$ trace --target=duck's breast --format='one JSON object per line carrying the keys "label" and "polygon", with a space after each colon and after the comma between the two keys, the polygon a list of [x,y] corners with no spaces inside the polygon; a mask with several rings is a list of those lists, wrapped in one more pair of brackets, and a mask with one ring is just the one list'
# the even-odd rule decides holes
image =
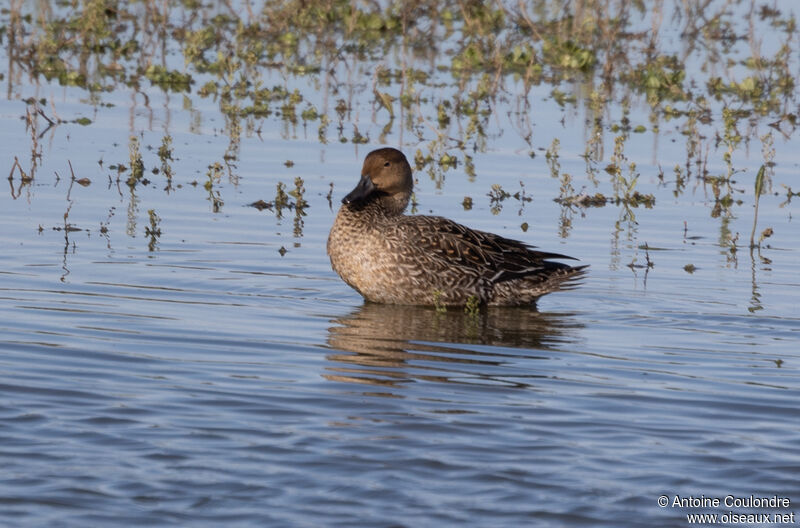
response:
{"label": "duck's breast", "polygon": [[355,289],[371,302],[397,303],[397,252],[379,226],[371,219],[367,222],[343,206],[335,220],[328,239],[327,248],[332,267],[346,283]]}

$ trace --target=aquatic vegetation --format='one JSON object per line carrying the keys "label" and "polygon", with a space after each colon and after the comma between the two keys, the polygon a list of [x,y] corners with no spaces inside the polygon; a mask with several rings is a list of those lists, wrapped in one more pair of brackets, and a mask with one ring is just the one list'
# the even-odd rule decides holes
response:
{"label": "aquatic vegetation", "polygon": [[162,233],[160,226],[161,218],[156,213],[154,209],[148,210],[149,226],[145,226],[145,236],[149,237],[148,249],[151,253],[156,249],[158,240]]}
{"label": "aquatic vegetation", "polygon": [[487,195],[490,199],[490,209],[493,215],[497,215],[502,209],[502,204],[507,198],[511,197],[511,194],[502,188],[501,184],[492,184],[491,191]]}
{"label": "aquatic vegetation", "polygon": [[546,151],[545,156],[550,171],[551,177],[558,178],[560,171],[559,154],[560,142],[558,138],[554,138],[550,146]]}
{"label": "aquatic vegetation", "polygon": [[[473,0],[355,3],[345,0],[268,0],[258,7],[170,0],[87,0],[79,2],[14,2],[0,13],[1,36],[8,56],[8,86],[20,85],[22,74],[35,83],[51,83],[83,90],[89,107],[102,109],[112,91],[125,90],[149,108],[152,93],[181,98],[195,132],[199,129],[198,103],[215,105],[225,121],[218,131],[230,140],[221,162],[203,160],[210,167],[204,185],[215,213],[224,205],[223,172],[235,188],[242,137],[260,136],[265,120],[278,122],[282,139],[314,138],[323,144],[333,141],[356,144],[401,141],[415,149],[414,168],[427,173],[438,190],[449,177],[479,178],[474,159],[497,145],[502,135],[516,132],[532,160],[543,149],[545,169],[552,177],[551,197],[561,204],[561,234],[566,237],[577,208],[617,207],[621,218],[633,219],[633,208],[655,206],[656,195],[641,189],[649,176],[625,149],[633,134],[657,140],[674,127],[685,140],[685,162],[671,160],[658,175],[659,185],[678,197],[697,184],[712,195],[708,216],[719,221],[721,241],[728,222],[744,202],[736,182],[750,142],[760,138],[765,155],[764,189],[772,189],[775,162],[771,136],[791,138],[797,126],[797,71],[796,20],[790,10],[750,5],[742,0],[700,3],[671,0],[649,4],[633,0],[580,0],[483,3]],[[42,161],[42,135],[56,127],[94,126],[96,114],[59,116],[51,99],[26,94],[25,120],[31,143],[30,155],[17,155],[10,171],[13,197],[35,178]],[[546,97],[565,115],[584,117],[583,142],[581,148],[562,147],[571,131],[543,130],[535,106],[539,97]],[[137,199],[134,188],[148,185],[138,131],[130,129],[129,163],[108,166],[131,190],[131,208]],[[295,210],[295,236],[300,236],[307,207],[304,185],[296,182],[291,193],[279,182],[275,199],[259,203],[281,218],[286,207]],[[175,190],[171,134],[165,129],[153,174],[164,173],[166,192]],[[513,194],[497,184],[489,193],[491,213],[499,214],[505,201],[513,196],[523,206],[531,200],[524,188]],[[588,184],[582,187],[581,174],[561,170],[574,156],[583,156]],[[774,182],[786,188],[787,204],[795,194],[786,182]],[[769,43],[758,37],[765,28],[771,33]],[[463,210],[472,210],[472,199],[463,199]]]}
{"label": "aquatic vegetation", "polygon": [[13,164],[8,179],[11,182],[13,182],[15,172],[19,171],[19,176],[21,184],[26,184],[30,183],[33,179],[33,177],[24,171],[24,170],[20,164],[18,159],[15,155]]}
{"label": "aquatic vegetation", "polygon": [[172,156],[172,137],[168,134],[162,137],[162,142],[157,151],[158,156],[161,161],[161,168],[160,170],[166,178],[167,182],[165,189],[168,192],[173,189],[172,184],[173,170],[169,162],[174,160]]}
{"label": "aquatic vegetation", "polygon": [[150,64],[144,73],[145,77],[151,81],[151,83],[166,91],[189,92],[193,81],[190,74],[184,74],[174,70],[170,71],[163,66]]}
{"label": "aquatic vegetation", "polygon": [[650,208],[655,204],[655,197],[651,194],[643,194],[635,190],[640,175],[636,169],[636,164],[628,160],[624,153],[624,146],[627,136],[623,134],[616,137],[614,144],[614,152],[611,157],[610,163],[605,169],[612,177],[612,183],[614,191],[614,203],[619,204],[623,204],[627,207],[631,206],[636,207],[640,205]]}
{"label": "aquatic vegetation", "polygon": [[279,219],[282,218],[283,213],[282,212],[284,208],[290,208],[290,203],[289,196],[285,190],[285,184],[282,182],[278,182],[276,186],[276,195],[273,203],[274,205],[276,217]]}
{"label": "aquatic vegetation", "polygon": [[308,203],[304,198],[305,188],[303,178],[297,177],[294,182],[296,188],[287,193],[295,199],[293,206],[295,214],[294,223],[294,229],[293,233],[296,238],[302,237],[303,221],[302,217],[306,215],[305,209],[308,207]]}
{"label": "aquatic vegetation", "polygon": [[215,162],[208,166],[208,170],[206,174],[207,178],[203,186],[208,193],[207,199],[212,203],[212,212],[219,213],[225,201],[222,198],[219,190],[214,187],[220,182],[223,171],[222,165],[218,162]]}
{"label": "aquatic vegetation", "polygon": [[[755,203],[754,210],[753,225],[750,237],[750,249],[754,248],[756,246],[754,239],[757,226],[760,198],[765,191],[766,179],[766,166],[762,165],[757,173],[754,184]],[[772,235],[772,229],[770,228],[763,231],[758,243],[759,246],[764,239]]]}
{"label": "aquatic vegetation", "polygon": [[481,304],[479,298],[476,296],[470,296],[465,304],[464,311],[468,316],[473,317],[477,317],[480,313],[480,306]]}
{"label": "aquatic vegetation", "polygon": [[[144,165],[141,154],[139,140],[136,136],[131,136],[129,144],[130,162],[130,175],[126,183],[130,187],[134,187],[143,180],[144,170]],[[143,182],[146,186],[148,184]]]}

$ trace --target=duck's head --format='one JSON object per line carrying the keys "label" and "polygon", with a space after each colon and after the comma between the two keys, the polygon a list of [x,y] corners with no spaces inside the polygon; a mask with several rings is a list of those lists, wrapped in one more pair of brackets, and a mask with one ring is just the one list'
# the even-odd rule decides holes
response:
{"label": "duck's head", "polygon": [[389,211],[399,213],[405,209],[409,201],[413,185],[412,173],[409,163],[402,152],[393,148],[383,148],[370,152],[364,160],[360,181],[354,189],[342,199],[342,203],[347,204],[367,201],[372,198],[380,200],[381,204]]}

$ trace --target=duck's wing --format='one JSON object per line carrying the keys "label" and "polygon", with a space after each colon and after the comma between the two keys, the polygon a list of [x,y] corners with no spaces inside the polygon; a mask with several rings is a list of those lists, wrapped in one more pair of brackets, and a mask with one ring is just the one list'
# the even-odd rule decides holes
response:
{"label": "duck's wing", "polygon": [[449,266],[461,268],[466,272],[477,275],[492,283],[501,282],[524,277],[539,275],[545,276],[557,270],[571,268],[565,264],[551,261],[547,259],[573,259],[561,254],[542,252],[525,243],[483,231],[475,230],[443,217],[417,215],[403,217],[395,224],[396,228],[402,231],[405,238],[415,244],[419,251],[431,258],[445,260]]}

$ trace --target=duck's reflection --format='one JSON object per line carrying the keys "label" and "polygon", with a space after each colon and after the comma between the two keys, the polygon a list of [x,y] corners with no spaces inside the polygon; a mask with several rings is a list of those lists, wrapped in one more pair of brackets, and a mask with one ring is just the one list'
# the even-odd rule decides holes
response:
{"label": "duck's reflection", "polygon": [[[489,308],[474,315],[453,308],[442,314],[429,307],[400,306],[365,303],[347,316],[334,320],[335,325],[329,328],[328,345],[333,350],[327,357],[333,364],[326,369],[325,377],[331,380],[397,387],[409,382],[422,380],[444,382],[494,384],[526,386],[532,377],[538,377],[529,362],[549,358],[548,350],[576,340],[580,325],[570,313],[547,314],[527,308]],[[529,368],[519,368],[524,361]]]}

